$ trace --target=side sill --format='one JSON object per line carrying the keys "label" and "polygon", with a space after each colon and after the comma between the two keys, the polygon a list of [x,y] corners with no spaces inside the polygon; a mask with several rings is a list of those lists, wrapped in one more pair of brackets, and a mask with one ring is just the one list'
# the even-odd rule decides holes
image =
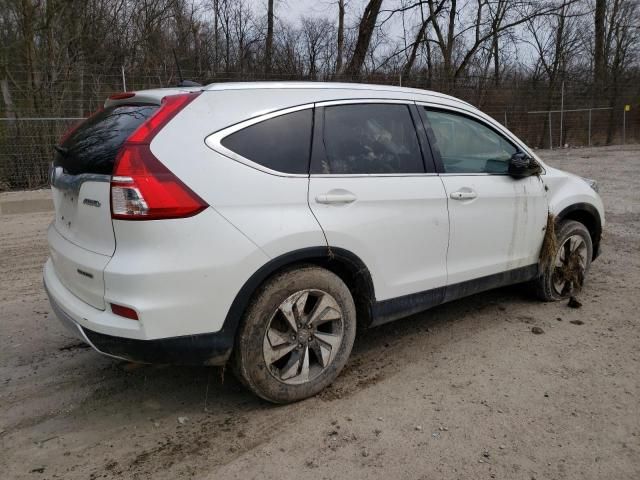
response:
{"label": "side sill", "polygon": [[455,284],[437,288],[382,301],[376,302],[372,307],[372,321],[370,326],[378,326],[400,318],[415,314],[441,304],[478,293],[500,287],[532,280],[539,275],[539,265],[535,264]]}

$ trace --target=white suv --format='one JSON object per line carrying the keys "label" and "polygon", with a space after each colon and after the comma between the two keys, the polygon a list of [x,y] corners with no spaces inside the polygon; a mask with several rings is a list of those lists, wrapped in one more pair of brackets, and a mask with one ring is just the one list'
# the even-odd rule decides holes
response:
{"label": "white suv", "polygon": [[[239,378],[258,395],[273,402],[290,402],[313,395],[331,383],[346,363],[358,328],[378,325],[460,297],[507,284],[529,281],[544,301],[564,298],[580,286],[591,261],[597,256],[604,221],[603,206],[593,182],[547,166],[507,129],[469,104],[446,95],[420,90],[371,85],[320,83],[231,83],[197,87],[130,92],[109,97],[102,109],[66,135],[57,147],[50,177],[57,216],[47,232],[51,255],[44,268],[44,282],[53,307],[62,321],[97,351],[118,358],[142,362],[220,365],[230,360]],[[555,218],[557,245],[548,241],[551,261],[539,263],[548,218]]]}

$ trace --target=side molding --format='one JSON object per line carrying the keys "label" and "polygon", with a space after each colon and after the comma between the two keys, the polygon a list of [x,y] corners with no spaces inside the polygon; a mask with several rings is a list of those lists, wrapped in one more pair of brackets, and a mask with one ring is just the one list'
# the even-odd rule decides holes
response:
{"label": "side molding", "polygon": [[382,301],[374,304],[372,310],[374,316],[370,326],[375,326],[390,322],[400,318],[421,312],[437,305],[475,294],[484,291],[500,287],[532,280],[539,275],[538,265],[535,264],[459,283]]}

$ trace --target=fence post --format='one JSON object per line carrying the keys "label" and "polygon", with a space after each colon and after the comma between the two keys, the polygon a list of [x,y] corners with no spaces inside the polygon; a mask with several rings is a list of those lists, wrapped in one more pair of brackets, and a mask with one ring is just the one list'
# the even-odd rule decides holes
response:
{"label": "fence post", "polygon": [[592,109],[589,109],[588,114],[588,146],[591,147],[591,127],[592,113]]}
{"label": "fence post", "polygon": [[549,111],[548,114],[549,132],[549,145],[551,150],[553,149],[552,142],[552,135],[551,116],[551,111]]}
{"label": "fence post", "polygon": [[561,91],[561,99],[560,120],[560,130],[559,147],[563,149],[563,125],[564,103],[564,81],[562,82]]}
{"label": "fence post", "polygon": [[626,143],[626,117],[627,107],[625,104],[623,111],[623,145],[627,144]]}
{"label": "fence post", "polygon": [[507,123],[507,113],[505,110],[504,115],[504,124],[505,128],[508,128]]}
{"label": "fence post", "polygon": [[126,82],[124,66],[121,66],[122,78],[123,87],[123,91],[125,92],[127,91]]}

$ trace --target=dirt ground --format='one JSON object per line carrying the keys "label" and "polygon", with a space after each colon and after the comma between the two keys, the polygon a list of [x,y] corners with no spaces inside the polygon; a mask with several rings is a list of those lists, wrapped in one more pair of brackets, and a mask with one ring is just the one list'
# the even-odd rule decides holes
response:
{"label": "dirt ground", "polygon": [[[289,406],[273,406],[255,398],[221,369],[138,366],[102,357],[67,335],[52,314],[41,285],[41,269],[47,255],[45,230],[52,213],[0,216],[0,477],[4,479],[79,478],[242,478],[281,479],[298,477],[368,479],[374,478],[425,479],[640,479],[640,146],[541,152],[550,164],[598,180],[608,213],[603,255],[593,265],[578,309],[571,309],[564,303],[539,303],[520,285],[473,296],[359,335],[350,363],[337,382],[320,396]],[[532,326],[542,327],[544,334],[532,335]]]}

